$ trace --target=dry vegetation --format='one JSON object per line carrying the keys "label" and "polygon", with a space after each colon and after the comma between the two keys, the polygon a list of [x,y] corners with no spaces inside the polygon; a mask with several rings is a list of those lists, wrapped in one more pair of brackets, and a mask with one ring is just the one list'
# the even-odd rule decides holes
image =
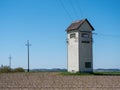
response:
{"label": "dry vegetation", "polygon": [[77,76],[71,75],[73,76],[65,75],[60,75],[59,73],[47,72],[43,72],[39,73],[6,73],[0,74],[0,90],[120,90],[120,76],[94,76],[90,75],[84,76]]}

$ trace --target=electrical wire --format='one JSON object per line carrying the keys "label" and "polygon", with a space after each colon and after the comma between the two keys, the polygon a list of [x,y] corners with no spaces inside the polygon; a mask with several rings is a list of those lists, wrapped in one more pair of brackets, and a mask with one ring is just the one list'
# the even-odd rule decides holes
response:
{"label": "electrical wire", "polygon": [[69,2],[72,8],[76,18],[78,19],[79,17],[75,8],[71,0],[69,0]]}
{"label": "electrical wire", "polygon": [[101,33],[93,33],[93,35],[97,35],[107,37],[120,37],[120,35],[111,34],[107,34],[103,33],[105,34]]}
{"label": "electrical wire", "polygon": [[81,18],[83,18],[84,17],[81,7],[79,0],[76,0],[76,5],[78,8],[78,10],[80,14]]}
{"label": "electrical wire", "polygon": [[66,13],[68,15],[69,19],[73,21],[72,17],[71,16],[65,7],[62,1],[63,0],[58,0]]}

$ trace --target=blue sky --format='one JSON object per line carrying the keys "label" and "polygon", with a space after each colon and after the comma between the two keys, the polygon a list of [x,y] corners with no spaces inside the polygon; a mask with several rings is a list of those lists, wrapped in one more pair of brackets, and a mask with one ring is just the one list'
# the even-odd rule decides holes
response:
{"label": "blue sky", "polygon": [[72,22],[80,19],[87,18],[95,29],[94,34],[93,52],[94,56],[93,55],[94,61],[94,68],[120,68],[120,4],[119,6],[120,0],[0,0],[0,64],[7,65],[8,65],[9,61],[8,58],[10,54],[12,57],[12,66],[13,68],[20,67],[27,68],[27,48],[25,45],[27,40],[29,40],[32,45],[30,48],[30,68],[67,68],[67,59],[66,38],[66,34],[65,30]]}

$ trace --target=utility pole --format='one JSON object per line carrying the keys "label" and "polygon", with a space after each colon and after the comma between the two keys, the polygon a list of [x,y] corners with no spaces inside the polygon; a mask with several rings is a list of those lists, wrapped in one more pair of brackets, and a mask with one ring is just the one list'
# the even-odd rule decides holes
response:
{"label": "utility pole", "polygon": [[31,45],[30,43],[29,45],[29,40],[27,40],[27,44],[25,44],[27,47],[28,59],[28,70],[27,70],[29,73],[29,48]]}
{"label": "utility pole", "polygon": [[12,59],[11,55],[8,57],[9,61],[9,66],[11,70],[11,59]]}

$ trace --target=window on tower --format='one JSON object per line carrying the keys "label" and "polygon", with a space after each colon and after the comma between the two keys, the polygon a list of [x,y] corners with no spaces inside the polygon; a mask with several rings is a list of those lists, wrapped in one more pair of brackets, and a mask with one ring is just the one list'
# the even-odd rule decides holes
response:
{"label": "window on tower", "polygon": [[70,34],[70,38],[75,38],[75,36],[76,38],[75,33],[71,33],[73,34]]}
{"label": "window on tower", "polygon": [[91,68],[91,62],[85,62],[85,68]]}
{"label": "window on tower", "polygon": [[89,34],[87,33],[82,33],[82,37],[87,38],[89,38]]}
{"label": "window on tower", "polygon": [[82,43],[90,43],[90,41],[82,41]]}

